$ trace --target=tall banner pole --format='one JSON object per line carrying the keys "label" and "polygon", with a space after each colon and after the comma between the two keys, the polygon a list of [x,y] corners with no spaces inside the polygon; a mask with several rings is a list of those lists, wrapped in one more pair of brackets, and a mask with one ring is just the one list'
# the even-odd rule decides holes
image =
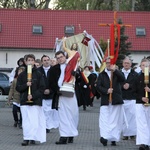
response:
{"label": "tall banner pole", "polygon": [[[117,13],[118,12],[114,11],[114,22],[111,24],[99,24],[99,26],[109,26],[110,28],[110,51],[107,53],[111,55],[107,55],[109,56],[111,65],[115,65],[115,64],[117,60],[120,47],[120,28],[123,26],[127,27],[131,27],[131,25],[118,24],[117,21]],[[113,71],[111,71],[110,84],[110,88],[114,87],[113,86]],[[111,104],[112,100],[112,93],[110,93],[109,96],[109,101]],[[117,41],[117,46],[115,45],[116,43]]]}

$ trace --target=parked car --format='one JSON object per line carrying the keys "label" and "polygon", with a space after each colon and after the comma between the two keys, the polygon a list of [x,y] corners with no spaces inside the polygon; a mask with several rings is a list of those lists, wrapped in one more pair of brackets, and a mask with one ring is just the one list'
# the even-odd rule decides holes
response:
{"label": "parked car", "polygon": [[0,72],[0,95],[8,95],[9,94],[10,86],[9,79],[8,75],[4,74],[5,73]]}

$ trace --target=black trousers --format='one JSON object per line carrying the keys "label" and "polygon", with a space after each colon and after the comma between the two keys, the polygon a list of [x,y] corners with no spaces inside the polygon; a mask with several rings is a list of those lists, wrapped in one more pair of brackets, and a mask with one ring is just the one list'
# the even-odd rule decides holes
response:
{"label": "black trousers", "polygon": [[[14,119],[14,121],[19,123],[22,124],[22,118],[21,114],[20,107],[17,106],[13,104],[13,108],[12,111]],[[19,112],[19,116],[18,118],[18,114]]]}

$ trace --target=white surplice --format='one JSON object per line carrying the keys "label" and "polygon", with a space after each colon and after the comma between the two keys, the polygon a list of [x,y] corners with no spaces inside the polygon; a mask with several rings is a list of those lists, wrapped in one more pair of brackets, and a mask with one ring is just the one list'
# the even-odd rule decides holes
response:
{"label": "white surplice", "polygon": [[123,136],[135,136],[136,134],[136,100],[124,100],[124,104],[123,105],[127,120],[128,124],[128,129],[125,123],[123,126]]}
{"label": "white surplice", "polygon": [[[59,99],[59,103],[58,107],[59,106],[58,110],[59,118],[59,132],[61,137],[71,137],[78,136],[78,130],[77,130],[79,118],[79,111],[77,101],[75,93],[73,97],[68,97],[60,96]],[[59,87],[61,87],[62,86],[65,74],[65,72],[66,64],[61,64],[60,67],[61,70],[61,74],[59,78],[58,83]]]}
{"label": "white surplice", "polygon": [[23,139],[26,140],[32,140],[39,141],[41,143],[46,142],[46,123],[44,114],[43,110],[41,106],[34,106],[36,105],[32,106],[24,105],[20,107],[21,109],[22,119],[23,135]]}
{"label": "white surplice", "polygon": [[43,109],[46,121],[46,129],[58,128],[59,124],[59,118],[58,111],[56,109],[52,109],[52,100],[51,99],[47,100],[43,99],[42,104]]}
{"label": "white surplice", "polygon": [[150,106],[145,106],[142,104],[136,104],[136,116],[137,132],[136,141],[136,145],[140,145],[142,144],[149,145],[150,147]]}
{"label": "white surplice", "polygon": [[79,112],[78,108],[77,101],[75,94],[74,95],[74,96],[70,98],[62,96],[59,97],[59,110],[58,108],[60,122],[59,125],[59,132],[61,137],[71,137],[78,136],[78,130],[77,130],[79,118]]}
{"label": "white surplice", "polygon": [[100,136],[108,140],[109,141],[116,141],[116,142],[120,140],[122,130],[123,126],[124,118],[124,114],[123,105],[113,105],[109,104],[108,106],[102,106],[100,107],[99,124],[100,132]]}

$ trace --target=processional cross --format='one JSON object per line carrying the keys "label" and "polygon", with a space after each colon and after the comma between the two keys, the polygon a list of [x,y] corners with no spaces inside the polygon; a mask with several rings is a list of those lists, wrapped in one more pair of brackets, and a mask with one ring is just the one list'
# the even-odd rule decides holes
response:
{"label": "processional cross", "polygon": [[[116,63],[118,56],[118,54],[120,46],[120,28],[123,26],[127,27],[131,27],[131,25],[118,24],[117,21],[117,11],[114,11],[114,23],[110,24],[99,24],[99,26],[109,26],[110,28],[110,46],[109,43],[109,38],[108,41],[108,57],[110,57],[110,61],[111,65],[114,65]],[[113,76],[113,72],[111,71],[110,87],[111,89],[112,87],[112,82]],[[112,93],[110,93],[109,96],[109,101],[111,104],[112,100]],[[115,45],[116,43],[117,41],[117,46]]]}

